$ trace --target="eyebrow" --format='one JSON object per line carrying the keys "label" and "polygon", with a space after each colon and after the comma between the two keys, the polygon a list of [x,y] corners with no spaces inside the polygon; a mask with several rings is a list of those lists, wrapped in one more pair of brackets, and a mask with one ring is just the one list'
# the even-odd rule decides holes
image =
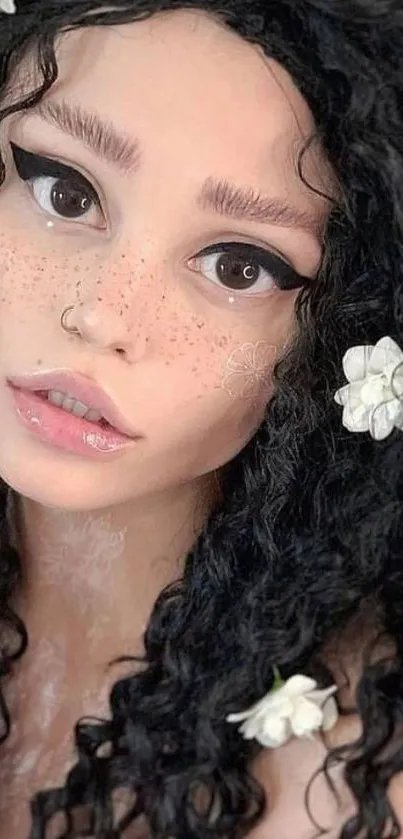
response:
{"label": "eyebrow", "polygon": [[[94,112],[88,112],[78,104],[48,98],[42,101],[30,109],[30,113],[36,113],[44,120],[81,142],[100,158],[124,174],[129,174],[137,169],[140,161],[141,148],[139,140],[117,130],[112,124]],[[279,198],[263,196],[252,188],[235,186],[224,179],[217,180],[209,176],[205,181],[197,198],[197,205],[204,210],[211,210],[220,215],[243,221],[249,221],[305,230],[317,236],[321,231],[321,222],[317,215],[296,207]]]}
{"label": "eyebrow", "polygon": [[116,130],[113,125],[96,114],[88,112],[78,105],[63,100],[59,101],[47,99],[30,109],[46,121],[81,142],[95,153],[99,157],[125,174],[132,172],[138,167],[140,155],[140,145],[138,140]]}
{"label": "eyebrow", "polygon": [[321,232],[321,222],[317,215],[296,207],[279,198],[262,196],[257,191],[250,187],[240,187],[232,185],[228,181],[209,178],[205,181],[197,200],[200,207],[235,219],[258,222],[286,227],[294,227],[306,230],[317,235]]}

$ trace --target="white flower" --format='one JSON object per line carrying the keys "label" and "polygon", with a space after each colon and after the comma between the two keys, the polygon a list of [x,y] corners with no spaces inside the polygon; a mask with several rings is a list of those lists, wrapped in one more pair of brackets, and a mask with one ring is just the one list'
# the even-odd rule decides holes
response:
{"label": "white flower", "polygon": [[320,729],[326,731],[332,729],[338,718],[337,705],[333,695],[337,690],[336,685],[322,690],[317,690],[317,683],[312,679],[302,675],[295,675],[284,683],[277,678],[273,689],[262,699],[245,712],[230,714],[226,720],[231,723],[243,722],[239,729],[245,739],[257,739],[265,748],[274,748],[284,745],[292,736],[301,737],[308,737]]}
{"label": "white flower", "polygon": [[3,12],[7,14],[14,14],[16,13],[16,9],[15,0],[0,0],[0,12]]}
{"label": "white flower", "polygon": [[391,433],[394,427],[403,430],[403,353],[397,344],[389,337],[384,337],[374,346],[356,346],[349,349],[343,358],[343,368],[349,383],[336,392],[334,401],[343,406],[343,424],[349,431],[358,432],[369,431],[374,440],[383,440]]}

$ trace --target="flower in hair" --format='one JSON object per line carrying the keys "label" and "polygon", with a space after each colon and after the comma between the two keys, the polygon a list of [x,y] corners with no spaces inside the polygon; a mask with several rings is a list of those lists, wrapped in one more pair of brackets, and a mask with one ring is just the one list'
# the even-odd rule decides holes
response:
{"label": "flower in hair", "polygon": [[338,718],[338,710],[334,695],[338,688],[334,685],[323,690],[318,689],[316,681],[303,675],[296,675],[284,682],[276,670],[274,685],[268,694],[246,711],[229,715],[226,722],[243,724],[238,729],[245,739],[255,739],[266,748],[276,748],[282,746],[293,737],[310,737],[319,730],[327,731],[334,727]]}
{"label": "flower in hair", "polygon": [[2,12],[8,14],[14,14],[16,13],[16,9],[15,0],[0,0],[0,12]]}
{"label": "flower in hair", "polygon": [[375,346],[356,346],[349,349],[343,358],[343,369],[349,383],[336,392],[334,401],[343,406],[342,424],[350,431],[357,432],[368,431],[374,440],[383,440],[396,428],[403,430],[403,352],[391,337],[382,337]]}

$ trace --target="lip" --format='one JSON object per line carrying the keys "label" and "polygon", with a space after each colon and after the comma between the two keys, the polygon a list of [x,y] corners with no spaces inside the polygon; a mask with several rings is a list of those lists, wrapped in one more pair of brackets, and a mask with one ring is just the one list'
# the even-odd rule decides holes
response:
{"label": "lip", "polygon": [[68,371],[52,371],[54,372],[7,377],[7,383],[13,387],[31,392],[56,390],[67,393],[72,397],[99,411],[112,428],[116,429],[119,433],[132,439],[138,439],[141,435],[132,428],[123,415],[111,396],[102,387],[89,377]]}

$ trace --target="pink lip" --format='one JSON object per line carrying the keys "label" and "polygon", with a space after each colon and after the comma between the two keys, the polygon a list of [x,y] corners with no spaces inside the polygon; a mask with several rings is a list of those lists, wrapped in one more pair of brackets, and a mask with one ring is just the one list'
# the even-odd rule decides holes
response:
{"label": "pink lip", "polygon": [[54,390],[63,392],[100,412],[108,423],[121,434],[134,439],[138,439],[140,435],[132,429],[110,396],[94,381],[84,376],[66,371],[56,371],[48,373],[7,377],[7,382],[13,387],[27,391],[47,391]]}

